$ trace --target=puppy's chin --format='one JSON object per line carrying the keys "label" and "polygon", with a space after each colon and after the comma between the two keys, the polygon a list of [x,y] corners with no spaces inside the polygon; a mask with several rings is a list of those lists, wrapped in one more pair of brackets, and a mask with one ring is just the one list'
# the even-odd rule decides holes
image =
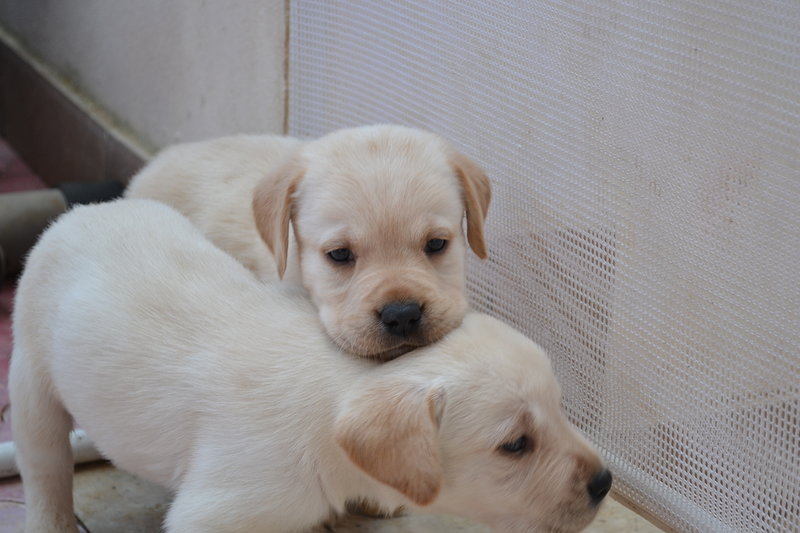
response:
{"label": "puppy's chin", "polygon": [[[381,333],[370,337],[369,342],[357,343],[350,342],[358,337],[345,337],[341,335],[337,338],[331,335],[342,350],[352,355],[366,359],[370,359],[381,362],[389,361],[420,347],[435,341],[436,339],[426,342],[419,341],[415,342],[411,342],[407,339],[384,343],[375,343],[376,338],[385,337]],[[340,340],[344,342],[337,342]]]}
{"label": "puppy's chin", "polygon": [[403,345],[393,348],[387,350],[383,352],[379,352],[368,356],[370,358],[383,362],[389,361],[398,357],[413,350],[419,346],[403,344]]}
{"label": "puppy's chin", "polygon": [[501,531],[506,531],[510,533],[578,533],[587,527],[593,521],[595,514],[589,516],[573,517],[566,517],[563,521],[559,521],[555,524],[531,522],[529,517],[518,517],[514,519],[495,521],[493,524],[496,530]]}
{"label": "puppy's chin", "polygon": [[[586,497],[583,483],[579,483],[580,489],[573,500],[554,500],[552,505],[541,507],[516,514],[506,515],[501,517],[493,516],[473,516],[476,520],[493,525],[495,530],[513,533],[578,533],[586,528],[594,519],[602,504],[593,503]],[[542,501],[539,496],[532,501]],[[560,489],[553,489],[556,495]]]}

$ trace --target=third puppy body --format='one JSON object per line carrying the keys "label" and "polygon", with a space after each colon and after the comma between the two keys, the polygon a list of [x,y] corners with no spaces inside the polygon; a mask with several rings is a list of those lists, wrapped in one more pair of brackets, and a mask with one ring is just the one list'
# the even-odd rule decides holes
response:
{"label": "third puppy body", "polygon": [[[164,151],[134,177],[125,195],[168,202],[189,218],[215,243],[267,281],[284,275],[307,288],[329,336],[348,353],[385,360],[440,338],[459,324],[467,310],[464,276],[467,243],[480,258],[487,256],[483,227],[491,196],[488,178],[477,165],[438,136],[415,129],[396,126],[371,126],[341,130],[309,142],[278,136],[240,136],[174,146]],[[466,216],[466,237],[461,226]]]}

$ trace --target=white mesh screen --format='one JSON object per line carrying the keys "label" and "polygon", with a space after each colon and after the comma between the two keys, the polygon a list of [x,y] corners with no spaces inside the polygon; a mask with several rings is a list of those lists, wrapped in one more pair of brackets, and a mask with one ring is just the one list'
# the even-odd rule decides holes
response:
{"label": "white mesh screen", "polygon": [[402,123],[439,132],[482,164],[492,178],[495,195],[487,227],[491,260],[470,259],[470,285],[475,305],[518,326],[548,350],[563,384],[567,411],[610,460],[620,494],[680,531],[800,531],[800,60],[800,3],[794,0],[556,2],[528,1],[365,1],[292,0],[290,14],[289,133],[314,137],[336,128],[378,122]]}

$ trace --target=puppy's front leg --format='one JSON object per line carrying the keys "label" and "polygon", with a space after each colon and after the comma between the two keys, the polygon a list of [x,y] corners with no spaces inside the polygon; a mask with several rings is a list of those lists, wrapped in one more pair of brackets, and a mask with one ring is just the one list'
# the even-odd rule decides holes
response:
{"label": "puppy's front leg", "polygon": [[268,522],[260,523],[254,517],[260,510],[245,502],[245,496],[238,497],[234,494],[216,489],[207,489],[202,491],[188,490],[179,491],[169,510],[165,523],[165,533],[284,533],[292,530],[286,529],[277,529]]}
{"label": "puppy's front leg", "polygon": [[171,505],[165,521],[164,528],[165,533],[210,533],[214,532],[227,533],[233,533],[246,530],[235,528],[236,520],[230,516],[231,510],[226,508],[208,494],[201,495],[188,491],[181,491],[176,496]]}
{"label": "puppy's front leg", "polygon": [[37,375],[29,358],[20,350],[14,350],[9,381],[10,385],[12,428],[16,449],[16,460],[23,479],[26,508],[25,533],[78,533],[78,528],[73,509],[72,487],[73,459],[69,439],[72,423],[71,417],[54,394],[49,380]]}
{"label": "puppy's front leg", "polygon": [[[284,533],[305,531],[322,522],[322,518],[315,520],[313,516],[319,516],[312,502],[307,508],[303,505],[298,506],[279,502],[283,494],[276,494],[272,500],[259,491],[249,491],[233,489],[221,486],[213,486],[199,490],[180,488],[171,506],[165,522],[165,533]],[[296,501],[303,501],[302,495]],[[214,482],[213,478],[205,481]]]}

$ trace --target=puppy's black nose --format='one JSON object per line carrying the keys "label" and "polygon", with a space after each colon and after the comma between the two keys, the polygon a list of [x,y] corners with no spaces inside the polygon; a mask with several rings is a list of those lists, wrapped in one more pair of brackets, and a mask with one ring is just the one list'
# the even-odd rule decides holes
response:
{"label": "puppy's black nose", "polygon": [[588,488],[589,495],[593,503],[599,504],[610,491],[612,484],[612,474],[608,469],[604,469],[593,478],[593,479],[589,481],[587,488]]}
{"label": "puppy's black nose", "polygon": [[418,327],[422,313],[420,305],[415,302],[392,302],[383,307],[379,312],[381,320],[386,330],[390,333],[397,336],[406,337],[413,333]]}

